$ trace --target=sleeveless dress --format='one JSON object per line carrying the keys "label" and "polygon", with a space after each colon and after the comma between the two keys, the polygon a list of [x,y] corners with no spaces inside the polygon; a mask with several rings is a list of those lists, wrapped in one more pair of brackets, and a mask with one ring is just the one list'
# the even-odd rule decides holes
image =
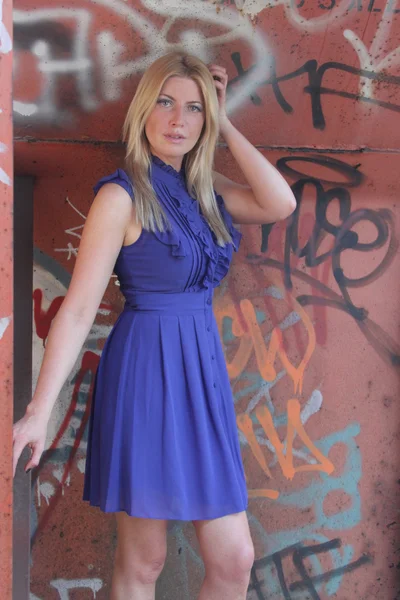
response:
{"label": "sleeveless dress", "polygon": [[[213,290],[227,273],[234,250],[238,251],[241,235],[234,227],[220,195],[215,196],[233,242],[223,247],[218,246],[214,235],[186,188],[184,171],[178,172],[153,155],[151,170],[152,185],[172,227],[171,231],[153,233],[143,229],[138,241],[121,249],[114,268],[126,303],[106,341],[97,371],[89,421],[83,499],[106,512],[124,511],[131,516],[160,519],[190,520],[211,519],[246,510],[248,499],[231,389],[218,329],[212,308]],[[105,182],[119,183],[134,198],[132,183],[125,171],[120,168],[94,185],[95,194]]]}

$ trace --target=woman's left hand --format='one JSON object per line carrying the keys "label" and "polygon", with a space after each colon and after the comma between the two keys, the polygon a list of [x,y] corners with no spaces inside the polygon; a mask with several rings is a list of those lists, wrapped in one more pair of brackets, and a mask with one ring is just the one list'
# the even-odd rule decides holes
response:
{"label": "woman's left hand", "polygon": [[210,72],[214,79],[215,88],[216,88],[219,105],[219,113],[220,123],[226,119],[227,119],[226,108],[226,91],[228,80],[228,76],[225,68],[218,65],[213,64],[208,67]]}

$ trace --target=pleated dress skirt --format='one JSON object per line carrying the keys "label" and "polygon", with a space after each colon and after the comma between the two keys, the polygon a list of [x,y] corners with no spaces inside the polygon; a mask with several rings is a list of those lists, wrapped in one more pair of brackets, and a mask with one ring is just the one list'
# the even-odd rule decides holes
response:
{"label": "pleated dress skirt", "polygon": [[148,518],[193,520],[210,519],[245,510],[247,505],[247,494],[238,438],[234,406],[216,322],[205,291],[194,294],[142,294],[134,307],[127,306],[120,316],[104,347],[96,378],[89,432],[84,498],[106,512],[125,511],[132,516]]}

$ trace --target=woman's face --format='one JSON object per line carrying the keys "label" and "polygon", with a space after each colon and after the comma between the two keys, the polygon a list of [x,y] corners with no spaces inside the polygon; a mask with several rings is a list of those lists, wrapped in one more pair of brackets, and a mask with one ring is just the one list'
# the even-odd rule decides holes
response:
{"label": "woman's face", "polygon": [[205,119],[204,112],[204,104],[201,92],[196,82],[188,78],[178,77],[171,77],[165,83],[161,91],[156,104],[145,125],[145,132],[151,147],[151,152],[165,162],[173,166],[176,170],[180,170],[184,155],[194,147],[200,136]]}

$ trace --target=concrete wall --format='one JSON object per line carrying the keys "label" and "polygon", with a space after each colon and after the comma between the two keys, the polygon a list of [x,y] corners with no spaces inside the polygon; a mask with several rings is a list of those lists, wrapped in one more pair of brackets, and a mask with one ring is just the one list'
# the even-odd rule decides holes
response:
{"label": "concrete wall", "polygon": [[2,598],[7,600],[11,599],[12,583],[12,504],[13,498],[12,455],[13,391],[13,326],[12,322],[13,304],[13,205],[12,175],[13,167],[12,142],[13,137],[12,130],[12,0],[0,0],[0,254],[0,400],[0,421],[2,432],[0,436],[0,587]]}
{"label": "concrete wall", "polygon": [[[16,0],[14,16],[15,56],[14,107],[17,173],[35,175],[34,368],[36,377],[49,327],[68,286],[85,217],[91,203],[93,182],[120,164],[124,150],[119,142],[122,120],[141,72],[161,52],[181,44],[206,59],[226,65],[230,76],[229,110],[233,121],[285,175],[295,191],[300,206],[292,219],[271,227],[243,227],[244,239],[229,276],[219,290],[215,304],[235,399],[238,425],[250,496],[249,517],[257,555],[247,599],[392,599],[400,597],[398,511],[399,485],[398,383],[400,354],[399,269],[398,243],[400,208],[398,204],[399,162],[400,7],[395,0],[238,0],[229,2],[200,0],[76,0],[72,2]],[[123,303],[113,277],[89,337],[53,413],[45,455],[33,478],[31,599],[109,598],[115,532],[114,519],[81,502],[91,384],[103,343]],[[203,573],[199,552],[191,524],[170,523],[168,562],[159,585],[159,599],[195,599]],[[228,150],[222,145],[218,151],[217,168],[228,176],[241,180]]]}

